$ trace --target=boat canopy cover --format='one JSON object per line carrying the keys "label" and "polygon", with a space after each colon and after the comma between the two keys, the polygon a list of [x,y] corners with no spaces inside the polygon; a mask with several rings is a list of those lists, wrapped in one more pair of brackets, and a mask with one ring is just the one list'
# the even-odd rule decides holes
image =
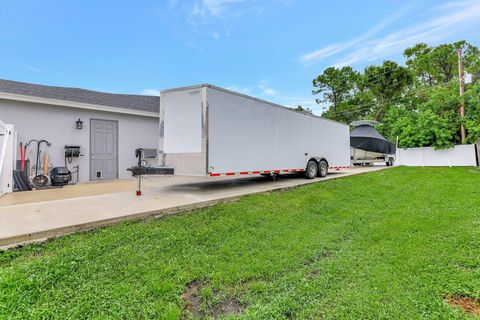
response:
{"label": "boat canopy cover", "polygon": [[380,153],[387,154],[395,154],[396,150],[396,146],[383,137],[373,126],[364,124],[365,125],[360,125],[352,129],[350,136],[350,145],[355,148],[360,149],[367,151]]}

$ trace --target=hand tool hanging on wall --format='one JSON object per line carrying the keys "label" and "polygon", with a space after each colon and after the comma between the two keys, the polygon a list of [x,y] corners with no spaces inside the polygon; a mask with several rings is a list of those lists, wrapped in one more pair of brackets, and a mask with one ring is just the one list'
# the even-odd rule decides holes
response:
{"label": "hand tool hanging on wall", "polygon": [[43,172],[45,176],[48,176],[49,172],[49,155],[47,151],[45,151],[44,155],[44,159]]}
{"label": "hand tool hanging on wall", "polygon": [[35,169],[35,176],[32,180],[32,184],[36,187],[45,187],[48,183],[48,175],[38,174],[38,170],[40,165],[40,155],[41,151],[40,148],[42,143],[44,143],[48,146],[51,146],[51,143],[44,139],[40,140],[32,139],[26,144],[28,145],[33,142],[36,142],[37,144],[36,164]]}
{"label": "hand tool hanging on wall", "polygon": [[22,142],[20,142],[20,153],[21,167],[21,171],[24,171],[25,166],[26,154],[27,145],[26,143],[24,147]]}
{"label": "hand tool hanging on wall", "polygon": [[35,165],[33,164],[34,154],[35,153],[32,147],[29,151],[29,155],[28,159],[29,167],[27,171],[28,171],[27,173],[28,177],[31,181],[32,178],[33,180],[34,174]]}

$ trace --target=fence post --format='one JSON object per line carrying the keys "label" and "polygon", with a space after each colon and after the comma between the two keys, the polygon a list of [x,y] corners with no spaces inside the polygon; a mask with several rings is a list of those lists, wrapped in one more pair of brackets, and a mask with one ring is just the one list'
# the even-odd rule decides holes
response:
{"label": "fence post", "polygon": [[475,145],[476,157],[476,165],[478,166],[480,165],[479,160],[480,162],[480,138],[479,138],[476,143]]}

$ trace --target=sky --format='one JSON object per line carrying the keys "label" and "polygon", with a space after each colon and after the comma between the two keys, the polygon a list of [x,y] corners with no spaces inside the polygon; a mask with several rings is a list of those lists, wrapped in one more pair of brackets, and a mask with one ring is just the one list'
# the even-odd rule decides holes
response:
{"label": "sky", "polygon": [[306,0],[149,0],[138,1],[48,0],[0,0],[0,78],[42,84],[75,87],[117,93],[146,94],[158,94],[158,90],[204,83],[213,84],[288,106],[302,105],[313,109],[316,114],[321,114],[323,106],[315,104],[315,98],[312,94],[312,80],[330,66],[350,66],[359,71],[372,64],[380,64],[386,59],[404,63],[403,50],[421,41],[430,45],[465,40],[479,47],[480,33],[480,0],[441,1],[437,0],[346,0],[342,1]]}

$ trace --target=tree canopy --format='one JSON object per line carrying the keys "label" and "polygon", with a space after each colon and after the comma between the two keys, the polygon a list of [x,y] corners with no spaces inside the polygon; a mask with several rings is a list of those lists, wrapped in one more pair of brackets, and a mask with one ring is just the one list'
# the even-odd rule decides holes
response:
{"label": "tree canopy", "polygon": [[311,108],[300,106],[302,105],[296,105],[298,106],[293,109],[296,111],[301,112],[307,114],[313,114],[313,110]]}
{"label": "tree canopy", "polygon": [[316,99],[317,103],[327,102],[331,104],[332,113],[335,117],[338,105],[349,99],[354,95],[354,91],[358,77],[358,73],[353,70],[352,68],[347,66],[339,69],[332,67],[327,68],[323,73],[313,80],[313,88],[314,86],[313,94],[317,94],[322,93],[321,98]]}
{"label": "tree canopy", "polygon": [[[400,147],[432,146],[436,148],[447,148],[461,143],[460,130],[461,122],[465,125],[467,132],[466,143],[476,142],[480,135],[480,49],[464,41],[432,47],[422,43],[404,50],[405,66],[400,65],[392,61],[385,61],[380,65],[367,66],[362,72],[358,72],[349,67],[336,68],[331,66],[313,80],[313,94],[317,96],[317,103],[325,104],[328,108],[321,116],[347,123],[363,119],[375,120],[381,122],[377,129],[387,138],[393,141],[398,137]],[[461,49],[465,73],[473,74],[473,82],[465,86],[465,118],[461,120],[459,112],[460,104],[457,49]]]}

